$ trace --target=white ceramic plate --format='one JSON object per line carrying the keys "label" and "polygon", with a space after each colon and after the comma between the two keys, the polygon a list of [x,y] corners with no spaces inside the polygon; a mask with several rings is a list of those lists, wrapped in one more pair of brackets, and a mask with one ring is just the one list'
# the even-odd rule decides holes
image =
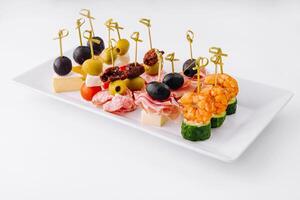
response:
{"label": "white ceramic plate", "polygon": [[227,117],[222,127],[212,130],[212,134],[209,140],[198,142],[192,142],[182,139],[180,131],[180,121],[176,122],[169,121],[164,127],[154,127],[140,124],[140,109],[122,116],[117,115],[105,112],[100,109],[95,107],[90,103],[83,100],[78,92],[61,93],[57,94],[52,91],[52,80],[53,70],[52,66],[53,60],[50,60],[16,77],[14,81],[58,100],[65,102],[115,121],[115,123],[121,123],[129,126],[183,147],[204,155],[228,162],[236,160],[256,138],[273,118],[287,103],[292,98],[292,93],[285,90],[276,88],[252,81],[242,79],[238,79],[240,90],[238,97],[238,106],[237,113]]}

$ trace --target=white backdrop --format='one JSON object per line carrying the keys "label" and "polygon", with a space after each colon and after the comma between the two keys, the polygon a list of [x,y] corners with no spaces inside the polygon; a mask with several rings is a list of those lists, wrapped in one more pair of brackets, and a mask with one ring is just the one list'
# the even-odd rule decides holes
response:
{"label": "white backdrop", "polygon": [[[181,1],[107,1],[13,1],[0,1],[0,57],[2,75],[0,81],[1,96],[0,101],[0,199],[28,199],[32,200],[49,199],[170,199],[300,199],[300,127],[299,84],[300,6],[300,2],[279,0],[255,1]],[[155,47],[176,52],[177,57],[183,60],[188,57],[188,47],[184,37],[185,31],[190,28],[196,33],[194,48],[194,55],[207,55],[207,48],[213,45],[221,46],[229,55],[225,62],[225,70],[239,77],[253,80],[288,89],[295,93],[294,99],[276,117],[263,133],[237,162],[227,164],[196,154],[143,133],[38,94],[14,84],[11,79],[15,76],[46,60],[57,56],[59,52],[57,42],[52,40],[59,28],[65,27],[74,32],[74,23],[81,8],[90,8],[96,19],[95,23],[96,33],[106,38],[106,32],[103,24],[105,20],[111,17],[119,21],[126,29],[122,35],[127,36],[133,31],[138,30],[146,40],[146,29],[136,22],[141,17],[151,17],[153,25],[153,43]],[[66,50],[78,45],[77,35],[73,34],[63,43]],[[141,48],[146,48],[147,43],[143,43]]]}

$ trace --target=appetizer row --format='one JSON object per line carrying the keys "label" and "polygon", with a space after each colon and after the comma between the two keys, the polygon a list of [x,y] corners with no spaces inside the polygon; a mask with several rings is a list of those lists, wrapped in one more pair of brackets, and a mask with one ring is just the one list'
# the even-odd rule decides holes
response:
{"label": "appetizer row", "polygon": [[[107,112],[118,114],[123,114],[141,108],[141,123],[151,125],[162,126],[168,121],[182,116],[181,133],[184,138],[191,141],[207,140],[211,135],[211,128],[221,127],[227,116],[236,113],[237,104],[238,84],[233,77],[223,72],[223,57],[227,56],[220,47],[211,47],[208,52],[212,55],[210,59],[203,57],[194,58],[192,45],[194,38],[194,34],[191,30],[187,30],[186,37],[190,48],[190,58],[185,61],[180,72],[175,72],[175,61],[179,61],[175,57],[175,53],[171,53],[164,56],[164,51],[153,48],[151,34],[151,20],[142,18],[139,22],[148,28],[149,50],[144,54],[143,63],[138,63],[138,43],[142,42],[139,32],[134,32],[130,37],[135,45],[134,60],[130,62],[129,50],[130,42],[126,39],[121,37],[120,30],[124,30],[119,24],[111,18],[105,22],[108,33],[107,49],[102,38],[95,35],[92,20],[94,20],[89,10],[84,9],[79,13],[86,18],[81,18],[76,21],[80,45],[73,51],[73,60],[78,64],[73,67],[71,59],[63,55],[62,40],[70,33],[65,29],[59,30],[58,37],[60,48],[60,56],[56,58],[53,65],[55,73],[53,80],[53,87],[55,92],[80,91],[82,98]],[[207,74],[206,68],[209,63],[214,64],[214,73]],[[89,29],[82,32],[81,28],[84,23],[85,19],[89,20]],[[117,41],[112,36],[112,31],[117,31]],[[82,37],[87,40],[87,45],[83,45]],[[166,68],[165,60],[171,63]],[[171,68],[171,72],[167,73],[167,68]]]}

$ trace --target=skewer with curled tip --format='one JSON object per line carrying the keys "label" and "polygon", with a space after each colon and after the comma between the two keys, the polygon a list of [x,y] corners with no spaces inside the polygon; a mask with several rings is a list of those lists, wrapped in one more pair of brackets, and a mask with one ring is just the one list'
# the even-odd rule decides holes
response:
{"label": "skewer with curled tip", "polygon": [[53,39],[55,40],[59,40],[59,42],[60,56],[56,58],[53,64],[54,71],[59,75],[62,76],[67,75],[72,69],[72,63],[70,59],[68,57],[64,56],[63,57],[62,39],[68,36],[69,35],[69,31],[66,29],[60,29],[58,32],[58,36]]}
{"label": "skewer with curled tip", "polygon": [[209,61],[206,57],[198,57],[196,60],[196,67],[195,65],[194,70],[197,70],[197,94],[199,94],[201,90],[200,77],[200,70],[208,65]]}
{"label": "skewer with curled tip", "polygon": [[82,37],[81,27],[85,22],[86,21],[82,18],[80,18],[76,20],[76,28],[78,31],[79,41],[80,45],[73,51],[73,58],[77,64],[82,65],[84,61],[91,58],[91,52],[90,47],[86,46],[83,46]]}
{"label": "skewer with curled tip", "polygon": [[92,32],[91,30],[87,30],[83,33],[84,39],[85,37],[88,41],[90,45],[91,51],[91,56],[93,60],[94,58],[94,52],[92,43],[100,44],[101,41],[96,39],[92,37]]}
{"label": "skewer with curled tip", "polygon": [[112,22],[111,25],[111,27],[117,31],[118,37],[118,41],[116,42],[115,49],[118,54],[118,55],[122,56],[126,54],[128,52],[130,44],[128,40],[124,38],[121,37],[120,30],[123,30],[124,28],[120,26],[118,22]]}
{"label": "skewer with curled tip", "polygon": [[81,26],[85,23],[85,20],[82,18],[80,18],[76,20],[76,28],[78,31],[79,38],[80,44],[81,47],[83,45],[82,42]]}
{"label": "skewer with curled tip", "polygon": [[138,46],[138,42],[142,42],[142,40],[140,38],[140,33],[138,32],[132,32],[134,33],[130,36],[131,38],[131,39],[135,41],[135,67],[137,64],[137,54]]}
{"label": "skewer with curled tip", "polygon": [[[81,15],[87,18],[89,22],[91,33],[92,31],[92,38],[95,39],[100,40],[100,41],[99,45],[98,43],[91,43],[93,44],[93,48],[94,54],[98,55],[105,49],[105,45],[103,39],[101,37],[97,36],[95,36],[94,27],[93,28],[93,23],[92,21],[96,19],[92,16],[91,17],[91,13],[89,9],[81,9],[79,13]],[[88,41],[87,46],[90,46],[90,44]]]}
{"label": "skewer with curled tip", "polygon": [[183,74],[188,77],[192,78],[196,75],[197,71],[192,69],[195,67],[195,59],[193,57],[193,53],[192,44],[194,40],[194,35],[193,31],[189,30],[186,33],[186,38],[189,44],[189,48],[190,58],[186,60],[183,64],[182,70],[183,68]]}
{"label": "skewer with curled tip", "polygon": [[138,21],[147,27],[149,40],[150,49],[152,49],[152,43],[151,32],[150,27],[151,29],[151,23],[150,19],[143,18]]}
{"label": "skewer with curled tip", "polygon": [[172,68],[172,73],[174,73],[174,61],[179,61],[179,59],[175,58],[175,53],[173,52],[174,53],[167,54],[165,59],[171,62]]}
{"label": "skewer with curled tip", "polygon": [[60,56],[63,56],[62,42],[62,38],[64,38],[68,36],[69,35],[69,31],[66,29],[60,29],[58,32],[58,36],[53,39],[55,40],[59,40],[60,54]]}
{"label": "skewer with curled tip", "polygon": [[117,22],[111,22],[111,28],[115,29],[117,32],[118,38],[120,41],[121,37],[120,30],[123,30],[124,28],[118,25],[120,24]]}
{"label": "skewer with curled tip", "polygon": [[178,61],[180,60],[175,58],[175,53],[173,52],[174,53],[167,54],[165,58],[165,60],[167,60],[171,62],[172,70],[172,72],[165,75],[163,81],[170,89],[175,90],[179,89],[184,83],[184,79],[182,75],[179,73],[177,73],[175,72],[174,61]]}
{"label": "skewer with curled tip", "polygon": [[194,38],[194,33],[190,30],[189,29],[186,33],[186,39],[188,40],[190,49],[190,59],[193,60],[192,45]]}
{"label": "skewer with curled tip", "polygon": [[112,23],[113,23],[113,19],[111,18],[109,19],[105,22],[105,25],[108,31],[108,46],[111,47],[110,44],[111,46],[111,31],[114,31],[113,27],[114,27]]}
{"label": "skewer with curled tip", "polygon": [[85,17],[89,20],[90,28],[90,29],[92,33],[92,37],[93,37],[95,36],[94,31],[92,20],[95,20],[95,18],[91,16],[90,10],[88,9],[81,9],[80,14],[81,15]]}
{"label": "skewer with curled tip", "polygon": [[222,49],[218,47],[212,47],[210,48],[209,49],[209,53],[212,53],[213,55],[210,60],[215,64],[219,65],[220,66],[221,74],[223,74],[223,63],[224,65],[222,57],[227,57],[228,55],[222,52]]}
{"label": "skewer with curled tip", "polygon": [[223,74],[223,65],[222,56],[227,56],[227,54],[224,54],[221,49],[222,48],[215,47],[211,47],[208,51],[214,55],[210,58],[210,61],[214,63],[215,65],[215,85],[217,85],[218,73],[218,65],[220,65],[221,74]]}

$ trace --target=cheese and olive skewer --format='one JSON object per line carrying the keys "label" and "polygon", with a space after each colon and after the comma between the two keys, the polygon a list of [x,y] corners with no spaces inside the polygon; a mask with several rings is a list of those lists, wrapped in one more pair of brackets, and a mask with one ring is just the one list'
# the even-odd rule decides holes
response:
{"label": "cheese and olive skewer", "polygon": [[53,68],[56,74],[53,78],[53,88],[55,92],[66,92],[79,90],[82,84],[82,77],[80,74],[76,74],[71,72],[72,68],[72,61],[67,57],[63,55],[62,40],[64,38],[68,36],[69,35],[69,31],[65,29],[62,29],[58,31],[58,36],[53,39],[55,40],[59,40],[59,42],[60,56],[56,58],[53,64]]}

